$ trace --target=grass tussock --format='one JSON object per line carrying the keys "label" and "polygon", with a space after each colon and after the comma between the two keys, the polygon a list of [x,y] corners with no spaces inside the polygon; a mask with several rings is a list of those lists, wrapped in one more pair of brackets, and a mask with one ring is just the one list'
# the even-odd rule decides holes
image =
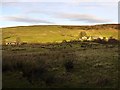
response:
{"label": "grass tussock", "polygon": [[117,87],[118,77],[117,78],[118,72],[117,68],[118,54],[118,48],[117,44],[101,44],[93,42],[81,42],[75,41],[73,42],[65,42],[58,44],[59,43],[49,44],[31,44],[16,46],[3,46],[3,88],[13,87],[14,88],[22,87],[31,88],[42,88],[63,87],[67,87],[71,88],[76,87],[94,87],[98,88],[102,87],[107,88],[105,87],[113,88]]}

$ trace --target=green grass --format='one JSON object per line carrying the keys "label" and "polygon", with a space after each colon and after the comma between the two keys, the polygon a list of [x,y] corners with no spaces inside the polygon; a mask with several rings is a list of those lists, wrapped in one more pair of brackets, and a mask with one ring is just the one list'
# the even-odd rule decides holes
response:
{"label": "green grass", "polygon": [[[23,42],[34,43],[39,43],[56,42],[61,42],[63,40],[72,40],[77,39],[79,34],[81,31],[85,31],[86,32],[88,36],[100,36],[109,38],[111,36],[115,37],[113,38],[118,38],[118,29],[116,29],[117,25],[110,25],[108,28],[108,25],[100,25],[96,26],[21,26],[17,27],[3,28],[2,30],[3,34],[1,35],[3,35],[3,39],[7,39],[5,40],[9,42],[15,41],[17,37],[20,37]],[[113,27],[114,26],[116,27]],[[87,29],[88,28],[90,29]]]}
{"label": "green grass", "polygon": [[[12,46],[3,46],[3,88],[16,88],[20,87],[33,88],[40,88],[59,87],[80,88],[116,88],[118,84],[118,67],[117,69],[118,63],[118,46],[116,45],[111,45],[114,47],[110,47],[109,43],[107,48],[106,45],[102,44],[98,44],[92,43],[92,47],[88,47],[90,43],[85,43],[79,42],[77,43],[69,43],[55,44],[37,45],[33,44],[33,45]],[[72,61],[74,68],[68,70],[71,72],[68,72],[65,65],[66,61],[70,61],[68,60]],[[81,45],[86,45],[86,47],[81,47]]]}
{"label": "green grass", "polygon": [[[64,43],[54,43],[57,42],[61,42],[64,40],[72,40],[77,39],[79,34],[82,30],[86,32],[88,36],[100,36],[109,38],[111,36],[118,39],[118,25],[114,25],[110,24],[112,25],[106,25],[84,26],[23,26],[15,27],[3,28],[2,30],[3,40],[4,38],[7,42],[11,42],[16,41],[17,36],[18,38],[19,36],[22,42],[26,42],[29,44],[19,45],[3,45],[2,50],[2,55],[3,61],[2,65],[3,73],[3,88],[50,88],[54,87],[61,88],[96,88],[117,88],[118,84],[118,52],[119,52],[117,44],[108,44],[110,43],[103,44],[92,42],[84,42],[76,41]],[[46,43],[44,44],[39,44],[41,43]],[[71,69],[71,65],[73,66]],[[50,42],[52,43],[47,43]]]}

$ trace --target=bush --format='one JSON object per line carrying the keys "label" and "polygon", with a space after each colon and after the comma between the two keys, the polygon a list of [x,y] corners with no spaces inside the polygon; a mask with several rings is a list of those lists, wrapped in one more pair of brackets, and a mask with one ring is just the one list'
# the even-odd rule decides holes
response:
{"label": "bush", "polygon": [[74,65],[73,60],[68,59],[68,60],[65,61],[64,65],[67,72],[70,72],[74,67]]}
{"label": "bush", "polygon": [[117,44],[119,41],[118,40],[111,37],[108,39],[108,43],[113,44]]}
{"label": "bush", "polygon": [[47,73],[46,76],[44,78],[44,82],[45,82],[47,86],[52,85],[54,83],[58,82],[56,77],[54,76],[56,75],[51,72],[49,72],[47,76]]}
{"label": "bush", "polygon": [[67,43],[67,41],[65,40],[63,40],[62,43]]}
{"label": "bush", "polygon": [[22,69],[23,75],[23,77],[26,77],[29,82],[32,83],[33,80],[38,80],[39,79],[43,80],[44,74],[48,72],[47,68],[47,64],[46,66],[45,62],[38,62],[38,61],[34,63],[30,62],[27,62],[26,65],[25,63]]}
{"label": "bush", "polygon": [[82,39],[82,37],[87,36],[86,32],[82,31],[81,33],[80,31],[79,38]]}
{"label": "bush", "polygon": [[98,38],[93,41],[101,44],[106,44],[107,42],[105,38],[104,39]]}

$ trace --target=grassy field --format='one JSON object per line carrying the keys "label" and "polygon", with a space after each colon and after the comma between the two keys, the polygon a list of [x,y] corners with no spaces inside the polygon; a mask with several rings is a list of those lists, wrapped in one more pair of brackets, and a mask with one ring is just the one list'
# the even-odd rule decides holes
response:
{"label": "grassy field", "polygon": [[[22,42],[27,42],[26,44],[18,45],[3,45],[2,50],[2,55],[3,61],[2,65],[3,77],[3,88],[117,88],[118,86],[118,56],[119,58],[118,52],[119,52],[117,43],[106,43],[88,42],[89,41],[83,42],[79,41],[78,38],[80,32],[85,31],[87,34],[87,36],[100,36],[109,38],[111,36],[119,40],[118,35],[118,25],[112,24],[109,25],[105,25],[85,26],[31,26],[22,26],[16,27],[2,28],[2,39],[6,41],[7,42],[12,42],[16,41],[17,36],[18,37],[20,38]],[[67,40],[63,42],[62,43],[63,40]],[[73,41],[68,41],[71,40]]]}
{"label": "grassy field", "polygon": [[52,44],[37,44],[17,46],[3,46],[3,88],[56,88],[85,88],[116,88],[118,85],[118,45],[105,44],[101,44],[90,42],[74,42],[70,43]]}
{"label": "grassy field", "polygon": [[11,42],[15,41],[18,36],[21,40],[21,41],[29,43],[38,43],[55,42],[61,42],[63,40],[73,40],[78,39],[79,33],[83,31],[85,31],[87,34],[87,36],[100,36],[109,38],[109,37],[113,36],[113,37],[118,39],[118,27],[117,23],[116,25],[112,24],[114,25],[110,24],[112,25],[104,25],[88,26],[58,26],[60,25],[52,26],[23,26],[15,27],[3,28],[2,31],[3,39],[4,39],[9,42]]}

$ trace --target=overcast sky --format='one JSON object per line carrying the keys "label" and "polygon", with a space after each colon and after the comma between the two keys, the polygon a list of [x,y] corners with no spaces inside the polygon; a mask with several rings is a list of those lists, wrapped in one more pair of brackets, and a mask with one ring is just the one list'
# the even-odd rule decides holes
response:
{"label": "overcast sky", "polygon": [[96,0],[98,1],[92,0],[53,0],[3,0],[1,4],[2,4],[0,18],[0,27],[18,26],[35,25],[87,25],[102,24],[117,23],[118,21],[118,0]]}

